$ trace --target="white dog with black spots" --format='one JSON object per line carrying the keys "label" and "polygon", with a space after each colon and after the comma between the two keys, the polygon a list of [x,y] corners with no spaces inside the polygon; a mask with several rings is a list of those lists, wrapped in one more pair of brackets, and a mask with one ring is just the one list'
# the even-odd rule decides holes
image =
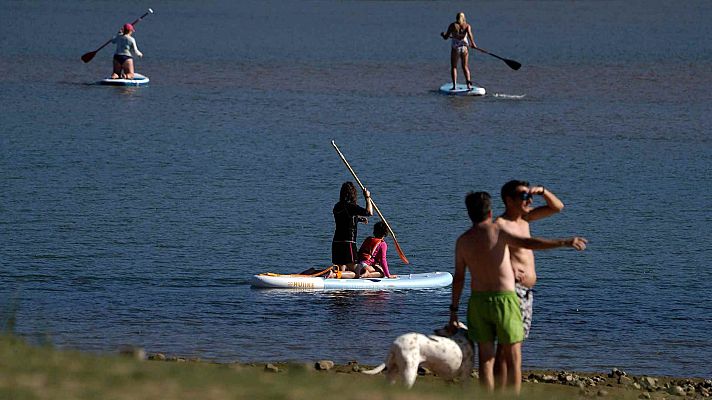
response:
{"label": "white dog with black spots", "polygon": [[454,335],[448,337],[446,329],[439,329],[435,331],[436,335],[426,335],[418,333],[407,333],[396,338],[390,348],[386,362],[371,370],[362,371],[363,373],[373,375],[379,373],[387,368],[386,377],[389,382],[393,384],[399,379],[403,381],[406,387],[411,388],[416,380],[420,364],[429,369],[438,376],[448,380],[458,379],[463,383],[468,381],[473,367],[474,352],[472,343],[467,336],[467,327],[460,322],[460,327]]}

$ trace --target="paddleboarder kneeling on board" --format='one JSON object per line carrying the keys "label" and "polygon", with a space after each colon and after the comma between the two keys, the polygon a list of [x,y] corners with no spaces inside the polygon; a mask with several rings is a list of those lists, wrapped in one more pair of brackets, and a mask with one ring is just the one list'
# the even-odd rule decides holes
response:
{"label": "paddleboarder kneeling on board", "polygon": [[441,32],[440,35],[444,40],[451,39],[451,76],[453,84],[452,90],[456,90],[457,86],[457,65],[459,59],[461,61],[463,72],[465,77],[468,90],[472,89],[472,84],[470,72],[468,64],[468,47],[476,48],[470,25],[466,22],[466,18],[464,12],[459,12],[456,16],[456,20],[448,26],[447,32]]}
{"label": "paddleboarder kneeling on board", "polygon": [[111,79],[118,79],[123,78],[130,79],[134,79],[134,68],[132,54],[132,50],[139,58],[144,55],[138,50],[135,38],[132,37],[132,33],[135,31],[133,25],[127,22],[122,28],[117,35],[113,38],[111,42],[116,44],[116,49],[113,58],[113,71]]}
{"label": "paddleboarder kneeling on board", "polygon": [[387,225],[381,221],[374,225],[373,231],[373,235],[365,239],[359,250],[358,259],[359,263],[356,264],[354,270],[357,278],[378,278],[382,277],[393,278],[397,278],[397,275],[391,275],[388,268],[387,257],[387,251],[388,247],[385,238],[388,233]]}

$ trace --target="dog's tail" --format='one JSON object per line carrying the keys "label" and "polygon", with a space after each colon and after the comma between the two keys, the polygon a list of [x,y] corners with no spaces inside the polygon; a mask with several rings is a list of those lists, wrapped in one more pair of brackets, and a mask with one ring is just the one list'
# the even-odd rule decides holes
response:
{"label": "dog's tail", "polygon": [[386,364],[384,363],[382,363],[375,368],[370,370],[365,370],[359,371],[365,374],[372,375],[378,374],[386,368]]}

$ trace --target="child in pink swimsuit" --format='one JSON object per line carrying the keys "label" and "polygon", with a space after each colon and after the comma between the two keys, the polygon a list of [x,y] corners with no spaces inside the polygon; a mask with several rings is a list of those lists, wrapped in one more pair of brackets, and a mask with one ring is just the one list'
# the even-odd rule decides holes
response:
{"label": "child in pink swimsuit", "polygon": [[388,233],[386,224],[382,221],[374,224],[373,235],[365,239],[358,252],[358,262],[355,267],[356,278],[379,278],[381,277],[396,278],[396,275],[391,275],[388,268],[387,257],[387,242],[384,240]]}

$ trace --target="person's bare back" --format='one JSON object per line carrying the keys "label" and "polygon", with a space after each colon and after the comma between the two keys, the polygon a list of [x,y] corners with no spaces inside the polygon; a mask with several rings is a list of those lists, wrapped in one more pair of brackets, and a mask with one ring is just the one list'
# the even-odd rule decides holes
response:
{"label": "person's bare back", "polygon": [[508,248],[504,232],[489,219],[475,225],[459,237],[456,244],[456,270],[458,265],[467,268],[471,275],[471,291],[478,292],[514,291],[514,275],[510,260]]}

